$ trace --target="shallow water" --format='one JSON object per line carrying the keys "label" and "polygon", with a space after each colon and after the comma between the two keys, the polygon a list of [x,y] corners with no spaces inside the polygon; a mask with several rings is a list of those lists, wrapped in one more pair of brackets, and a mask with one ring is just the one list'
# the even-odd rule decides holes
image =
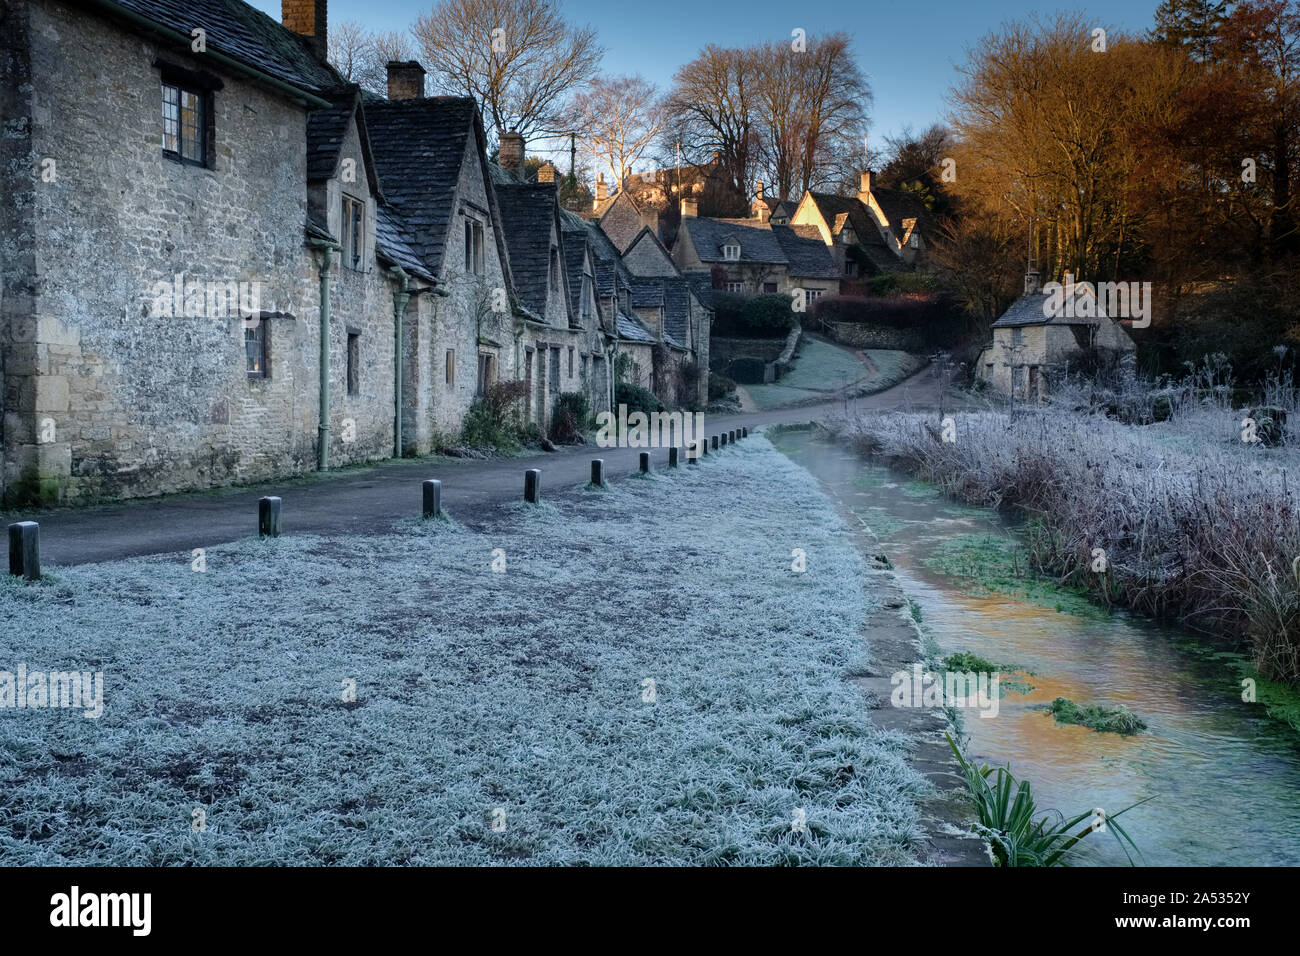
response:
{"label": "shallow water", "polygon": [[[1012,536],[995,512],[959,505],[810,432],[786,432],[775,437],[776,446],[815,476],[844,512],[875,532],[909,596],[921,607],[923,628],[944,656],[962,650],[1030,672],[1030,693],[1005,688],[997,716],[983,719],[971,708],[962,715],[968,755],[996,767],[1009,764],[1017,776],[1031,781],[1039,807],[1060,809],[1071,816],[1098,807],[1111,813],[1151,796],[1155,798],[1119,819],[1143,854],[1134,861],[1151,865],[1299,865],[1300,853],[1300,733],[1267,715],[1262,705],[1242,702],[1238,656],[1206,638],[1147,624],[1125,615],[1075,614],[1007,595],[973,596],[961,589],[959,580],[923,564],[946,540],[972,534]],[[1049,714],[1033,709],[1059,696],[1083,703],[1125,704],[1148,724],[1148,730],[1127,738],[1078,726],[1058,725]],[[1090,835],[1092,849],[1076,863],[1125,864],[1125,856],[1109,834]]]}

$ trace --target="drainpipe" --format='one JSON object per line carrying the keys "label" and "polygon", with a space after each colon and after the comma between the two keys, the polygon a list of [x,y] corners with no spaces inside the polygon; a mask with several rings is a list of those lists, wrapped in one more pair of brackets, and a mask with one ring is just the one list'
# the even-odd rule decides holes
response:
{"label": "drainpipe", "polygon": [[320,347],[319,366],[318,471],[328,471],[329,437],[329,413],[330,391],[329,386],[330,364],[330,316],[331,264],[333,251],[342,249],[335,244],[313,239],[308,245],[321,252],[321,265],[319,273],[320,289],[319,330]]}
{"label": "drainpipe", "polygon": [[395,266],[388,272],[398,284],[398,290],[393,293],[395,342],[394,377],[394,457],[401,458],[403,453],[402,430],[402,394],[403,372],[402,363],[404,312],[411,297],[408,291],[409,275],[399,266]]}

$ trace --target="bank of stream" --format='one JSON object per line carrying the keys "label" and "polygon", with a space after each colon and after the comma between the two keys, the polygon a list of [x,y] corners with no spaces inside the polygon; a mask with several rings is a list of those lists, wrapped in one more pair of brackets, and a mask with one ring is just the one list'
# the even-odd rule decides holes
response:
{"label": "bank of stream", "polygon": [[[872,532],[913,602],[933,659],[967,651],[1000,665],[1006,675],[996,717],[982,717],[971,707],[960,713],[969,758],[1002,767],[1031,782],[1039,806],[1073,814],[1097,807],[1112,812],[1151,797],[1121,821],[1150,865],[1300,865],[1300,736],[1293,727],[1268,715],[1263,705],[1242,701],[1242,656],[1213,640],[1111,613],[1028,572],[1013,529],[992,510],[967,507],[811,431],[782,431],[770,436],[778,448],[815,476],[843,513]],[[1130,737],[1057,722],[1041,708],[1059,696],[1084,704],[1125,705],[1146,722],[1147,729]],[[1126,858],[1112,839],[1097,837],[1075,863],[1125,864]]]}

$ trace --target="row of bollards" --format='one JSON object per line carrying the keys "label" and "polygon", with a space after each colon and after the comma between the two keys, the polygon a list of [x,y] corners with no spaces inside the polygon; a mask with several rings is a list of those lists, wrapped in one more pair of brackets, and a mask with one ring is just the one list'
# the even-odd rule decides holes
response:
{"label": "row of bollards", "polygon": [[[33,520],[9,524],[9,574],[30,581],[41,580],[39,548],[39,524]],[[282,499],[275,495],[258,499],[258,533],[260,537],[280,537],[282,528]],[[742,428],[696,441],[687,451],[687,461],[693,465],[709,453],[710,444],[715,451],[748,436],[748,428]],[[425,519],[441,517],[441,480],[431,479],[423,482],[422,514]],[[525,473],[524,498],[527,503],[539,504],[541,495],[541,469],[528,469]],[[606,487],[603,459],[593,459],[591,463],[591,486]],[[642,451],[639,456],[639,470],[643,475],[651,472],[650,454]],[[668,468],[678,468],[680,461],[680,449],[674,446],[669,449]]]}

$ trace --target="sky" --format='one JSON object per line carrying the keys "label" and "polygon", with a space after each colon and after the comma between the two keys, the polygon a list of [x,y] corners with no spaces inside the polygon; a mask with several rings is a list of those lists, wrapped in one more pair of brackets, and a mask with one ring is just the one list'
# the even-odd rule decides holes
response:
{"label": "sky", "polygon": [[[809,38],[839,29],[852,34],[859,61],[872,89],[870,148],[883,151],[886,136],[897,135],[910,126],[917,133],[946,116],[946,95],[957,78],[956,67],[967,59],[969,50],[1003,23],[1037,13],[1047,16],[1063,9],[1082,11],[1099,26],[1139,31],[1150,27],[1159,0],[1093,0],[1069,6],[1031,0],[903,0],[846,2],[842,0],[706,0],[655,0],[643,4],[632,0],[558,0],[567,19],[595,27],[606,50],[603,71],[614,74],[640,74],[666,89],[676,69],[690,60],[708,43],[730,46],[790,37],[792,29],[804,29]],[[401,30],[433,6],[432,0],[330,0],[330,21],[357,20],[376,30]],[[279,0],[253,0],[253,5],[279,18]]]}

